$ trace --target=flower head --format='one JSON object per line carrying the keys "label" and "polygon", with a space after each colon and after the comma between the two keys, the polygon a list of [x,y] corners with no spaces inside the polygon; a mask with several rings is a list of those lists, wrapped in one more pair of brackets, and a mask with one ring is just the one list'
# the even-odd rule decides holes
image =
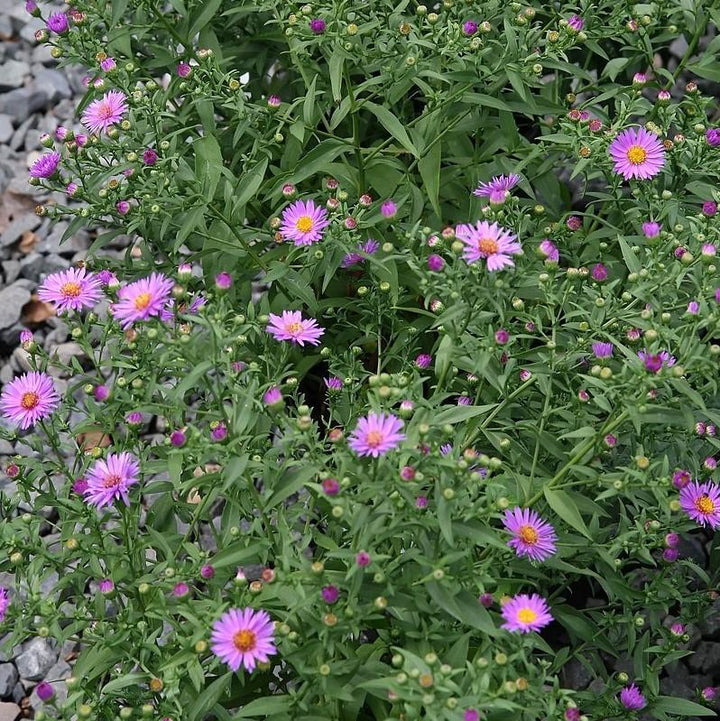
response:
{"label": "flower head", "polygon": [[348,438],[350,448],[360,456],[371,456],[376,458],[398,447],[406,436],[400,432],[403,426],[403,422],[391,414],[379,413],[369,413],[366,417],[359,419],[358,424]]}
{"label": "flower head", "polygon": [[542,518],[534,511],[517,507],[511,510],[506,510],[503,522],[506,530],[514,536],[507,545],[514,549],[518,557],[526,556],[535,561],[544,561],[556,552],[556,534],[552,526]]}
{"label": "flower head", "polygon": [[328,212],[321,206],[316,206],[311,198],[309,201],[297,200],[284,210],[282,216],[282,224],[280,228],[280,233],[285,240],[292,240],[296,246],[304,246],[314,244],[322,239],[324,229],[329,225]]}
{"label": "flower head", "polygon": [[[206,301],[205,297],[199,294],[192,297],[189,303],[186,301],[179,303],[177,307],[177,313],[180,314],[194,315],[198,313],[201,308],[205,305]],[[170,299],[165,306],[161,309],[159,314],[160,320],[166,323],[172,322],[175,318],[175,303],[174,299]]]}
{"label": "flower head", "polygon": [[326,26],[326,22],[321,18],[315,18],[310,21],[309,25],[311,30],[315,34],[321,34],[325,32]]}
{"label": "flower head", "polygon": [[115,60],[111,57],[107,57],[99,63],[101,68],[104,72],[109,72],[116,69],[117,65]]}
{"label": "flower head", "polygon": [[720,128],[709,128],[706,132],[706,140],[709,146],[714,148],[720,146]]}
{"label": "flower head", "polygon": [[568,28],[576,32],[580,32],[584,26],[584,22],[583,18],[573,13],[567,20],[567,24]]}
{"label": "flower head", "polygon": [[64,13],[54,13],[49,16],[47,20],[47,26],[49,30],[57,34],[65,34],[69,29],[69,24],[67,15]]}
{"label": "flower head", "polygon": [[643,349],[636,354],[644,364],[647,371],[654,373],[658,373],[664,366],[671,367],[676,363],[676,359],[665,350],[660,351],[659,353],[653,354],[648,352],[647,349]]}
{"label": "flower head", "polygon": [[591,270],[591,277],[597,282],[602,282],[606,280],[608,276],[608,271],[606,265],[599,263],[595,264]]}
{"label": "flower head", "polygon": [[328,585],[322,588],[321,593],[323,600],[328,604],[334,604],[338,600],[339,594],[339,590],[336,586]]}
{"label": "flower head", "polygon": [[276,386],[271,386],[263,395],[263,403],[268,406],[273,407],[277,407],[283,405],[284,402],[282,393],[280,389]]}
{"label": "flower head", "polygon": [[419,354],[415,360],[415,365],[420,369],[428,369],[432,362],[432,356],[428,354]]}
{"label": "flower head", "polygon": [[620,702],[627,710],[639,710],[645,707],[647,702],[645,698],[636,685],[633,684],[622,689],[620,693]]}
{"label": "flower head", "polygon": [[250,608],[231,608],[214,623],[211,638],[211,649],[218,658],[229,666],[232,671],[237,672],[242,665],[249,673],[253,671],[257,662],[268,662],[270,656],[277,652],[274,643],[274,626],[269,614],[263,610],[256,611]]}
{"label": "flower head", "polygon": [[354,265],[362,263],[366,260],[366,256],[373,255],[379,249],[380,245],[378,242],[372,239],[366,241],[358,244],[357,250],[349,253],[345,255],[341,263],[341,267],[345,269]]}
{"label": "flower head", "polygon": [[519,175],[512,173],[507,176],[503,175],[496,176],[487,182],[481,182],[473,192],[475,196],[488,198],[489,202],[495,204],[502,204],[507,198],[511,189],[516,186],[520,179]]}
{"label": "flower head", "polygon": [[121,288],[118,292],[118,301],[111,306],[111,313],[120,323],[124,330],[135,322],[142,321],[159,315],[168,301],[173,287],[173,281],[160,273],[153,273],[152,275],[129,284]]}
{"label": "flower head", "polygon": [[545,599],[537,594],[521,594],[513,597],[502,607],[502,615],[505,621],[501,628],[514,632],[527,633],[533,631],[538,631],[550,623],[553,619]]}
{"label": "flower head", "polygon": [[88,486],[84,493],[87,502],[99,509],[105,506],[110,506],[117,500],[121,499],[127,507],[130,503],[128,489],[139,481],[140,468],[138,459],[129,452],[124,451],[118,454],[110,453],[106,459],[98,459],[88,471],[86,475]]}
{"label": "flower head", "polygon": [[2,623],[6,615],[7,610],[10,604],[9,595],[7,591],[4,587],[0,587],[0,623]]}
{"label": "flower head", "polygon": [[35,692],[41,701],[46,702],[53,698],[55,694],[53,687],[49,682],[45,681],[41,681],[35,688]]}
{"label": "flower head", "polygon": [[693,520],[702,525],[709,525],[713,530],[720,526],[720,488],[713,482],[700,483],[696,482],[690,482],[680,490],[680,505],[682,510]]}
{"label": "flower head", "polygon": [[556,245],[551,240],[546,238],[542,241],[538,247],[539,251],[545,258],[545,259],[551,263],[557,263],[559,260],[559,251]]}
{"label": "flower head", "polygon": [[54,383],[51,377],[42,372],[33,371],[24,374],[5,385],[0,400],[0,407],[5,418],[24,430],[50,415],[60,405],[60,398],[55,389]]}
{"label": "flower head", "polygon": [[487,269],[492,272],[508,267],[514,267],[514,263],[510,256],[521,253],[522,249],[514,234],[495,223],[490,224],[486,221],[478,221],[476,225],[459,225],[456,229],[456,235],[465,245],[463,256],[468,264],[476,263],[481,258],[486,260]]}
{"label": "flower head", "polygon": [[662,225],[654,221],[648,221],[642,224],[642,229],[643,233],[646,238],[651,239],[659,236],[660,232],[662,228]]}
{"label": "flower head", "polygon": [[608,342],[598,342],[592,344],[592,348],[593,352],[597,358],[607,358],[612,357],[614,348],[613,344]]}
{"label": "flower head", "polygon": [[112,90],[104,94],[103,98],[95,100],[89,104],[83,113],[82,118],[82,122],[88,129],[91,133],[99,134],[102,132],[107,132],[110,127],[120,122],[128,109],[126,102],[126,96],[122,91]]}
{"label": "flower head", "polygon": [[470,36],[475,35],[478,29],[478,24],[474,21],[470,20],[466,20],[462,26],[462,31],[465,36]]}
{"label": "flower head", "polygon": [[394,218],[397,213],[397,206],[395,202],[391,199],[386,199],[381,205],[381,213],[383,217],[389,220]]}
{"label": "flower head", "polygon": [[656,135],[641,127],[639,128],[627,128],[618,135],[609,146],[609,153],[614,163],[614,170],[626,180],[635,178],[644,180],[652,178],[659,173],[665,162],[663,145]]}
{"label": "flower head", "polygon": [[269,314],[269,322],[265,330],[277,340],[286,341],[303,346],[307,343],[318,346],[320,336],[324,333],[324,329],[318,326],[316,319],[303,319],[300,311],[283,311],[281,315]]}
{"label": "flower head", "polygon": [[72,268],[49,275],[38,290],[38,297],[41,301],[53,304],[57,313],[61,314],[69,310],[79,311],[85,308],[93,308],[102,297],[101,282],[94,273],[87,273],[85,267],[82,268]]}
{"label": "flower head", "polygon": [[60,153],[54,151],[52,152],[43,154],[33,163],[30,169],[30,176],[36,178],[50,178],[56,173],[61,159]]}

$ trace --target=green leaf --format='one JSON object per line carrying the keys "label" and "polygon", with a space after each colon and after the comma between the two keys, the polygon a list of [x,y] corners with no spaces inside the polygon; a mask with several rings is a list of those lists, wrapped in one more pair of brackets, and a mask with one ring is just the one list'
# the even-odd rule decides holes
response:
{"label": "green leaf", "polygon": [[450,424],[464,422],[469,419],[478,415],[481,415],[495,408],[497,404],[487,404],[480,406],[455,406],[443,409],[431,416],[430,420],[436,425]]}
{"label": "green leaf", "polygon": [[237,186],[236,191],[235,208],[242,207],[253,198],[262,184],[268,164],[268,158],[266,157],[243,174],[241,179]]}
{"label": "green leaf", "polygon": [[636,254],[623,236],[618,236],[618,240],[623,257],[627,267],[630,272],[635,273],[639,272],[642,266]]}
{"label": "green leaf", "polygon": [[147,680],[147,674],[141,673],[129,673],[113,679],[103,686],[103,694],[110,694],[114,692],[131,686],[135,687]]}
{"label": "green leaf", "polygon": [[111,25],[113,26],[117,24],[121,17],[123,17],[129,4],[129,0],[112,0],[112,6]]}
{"label": "green leaf", "polygon": [[332,97],[335,102],[339,102],[342,98],[342,79],[345,57],[339,47],[335,47],[329,62],[329,69]]}
{"label": "green leaf", "polygon": [[417,158],[421,157],[419,153],[399,119],[390,111],[386,108],[369,101],[363,103],[363,107],[373,113],[378,120],[389,133],[407,150]]}
{"label": "green leaf", "polygon": [[441,156],[441,141],[435,141],[432,145],[419,160],[418,167],[424,186],[425,191],[437,216],[441,218],[441,211],[439,201]]}
{"label": "green leaf", "polygon": [[620,71],[626,67],[632,60],[631,58],[623,57],[618,57],[610,60],[606,65],[602,73],[602,77],[609,77],[613,82]]}
{"label": "green leaf", "polygon": [[543,490],[545,497],[551,509],[567,523],[586,537],[592,541],[592,537],[573,499],[565,492],[561,490],[555,490],[545,487]]}
{"label": "green leaf", "polygon": [[257,543],[247,546],[244,541],[239,541],[228,546],[213,557],[213,567],[220,568],[227,566],[234,566],[249,559],[258,558],[265,548],[267,544],[261,543]]}
{"label": "green leaf", "polygon": [[187,721],[199,721],[207,715],[225,693],[232,680],[233,674],[228,672],[214,681],[196,698],[187,711]]}
{"label": "green leaf", "polygon": [[495,636],[498,632],[487,610],[479,603],[476,597],[467,592],[461,592],[456,595],[452,595],[449,590],[433,580],[425,584],[430,596],[440,608],[465,624],[477,629],[490,636]]}
{"label": "green leaf", "polygon": [[223,164],[223,159],[220,147],[214,136],[209,135],[196,139],[193,145],[195,153],[195,176],[200,182],[204,199],[209,201],[213,199],[221,175]]}
{"label": "green leaf", "polygon": [[256,699],[245,705],[238,713],[233,716],[233,719],[240,719],[249,718],[255,716],[266,717],[271,714],[282,712],[290,710],[292,698],[288,695],[277,695]]}
{"label": "green leaf", "polygon": [[716,711],[689,700],[681,698],[665,696],[658,696],[652,705],[651,710],[655,712],[663,712],[683,716],[716,716]]}
{"label": "green leaf", "polygon": [[192,41],[195,35],[207,25],[220,7],[223,0],[204,0],[199,7],[199,11],[191,21],[190,28],[188,32],[188,39]]}
{"label": "green leaf", "polygon": [[306,126],[310,127],[314,127],[314,118],[315,102],[317,75],[315,75],[307,91],[305,99],[303,103],[303,119]]}

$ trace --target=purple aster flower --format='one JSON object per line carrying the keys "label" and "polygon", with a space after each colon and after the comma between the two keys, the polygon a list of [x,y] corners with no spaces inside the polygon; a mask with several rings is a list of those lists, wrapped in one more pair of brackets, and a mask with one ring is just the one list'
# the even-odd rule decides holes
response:
{"label": "purple aster flower", "polygon": [[384,218],[388,219],[392,219],[396,216],[397,212],[397,207],[395,203],[392,199],[388,199],[382,203],[381,208],[381,213]]}
{"label": "purple aster flower", "polygon": [[704,215],[708,217],[712,217],[716,215],[718,208],[717,202],[711,201],[705,201],[702,206],[702,211]]}
{"label": "purple aster flower", "polygon": [[662,225],[654,221],[649,221],[642,224],[642,229],[643,233],[646,238],[651,239],[659,236],[660,232],[662,228]]}
{"label": "purple aster flower", "polygon": [[607,358],[612,357],[614,348],[613,344],[608,342],[598,342],[592,344],[592,349],[594,353],[597,358]]}
{"label": "purple aster flower", "polygon": [[324,33],[326,27],[326,23],[324,19],[319,18],[315,18],[310,21],[309,25],[312,32],[317,35]]}
{"label": "purple aster flower", "polygon": [[470,20],[466,20],[462,26],[462,31],[465,36],[472,36],[476,34],[478,29],[478,24],[474,21]]}
{"label": "purple aster flower", "polygon": [[55,692],[51,684],[46,681],[41,681],[35,688],[35,692],[40,700],[45,703],[54,697]]}
{"label": "purple aster flower", "polygon": [[380,245],[378,242],[372,239],[368,239],[367,241],[359,243],[357,247],[357,250],[345,255],[341,263],[341,267],[345,269],[354,265],[364,263],[367,256],[373,255],[379,249]]}
{"label": "purple aster flower", "polygon": [[328,585],[322,588],[321,593],[323,599],[326,603],[331,605],[337,602],[339,595],[339,589],[332,585]]}
{"label": "purple aster flower", "polygon": [[324,332],[323,328],[319,327],[315,319],[303,319],[300,311],[292,311],[284,310],[281,315],[269,314],[269,322],[265,330],[278,341],[289,341],[293,344],[303,346],[307,343],[318,346],[320,337]]}
{"label": "purple aster flower", "polygon": [[307,201],[297,200],[284,210],[282,216],[282,224],[280,228],[280,233],[285,240],[292,240],[296,246],[304,246],[314,244],[322,239],[325,229],[330,223],[327,212],[322,206],[316,206],[312,199]]}
{"label": "purple aster flower", "polygon": [[324,382],[329,392],[336,392],[341,390],[343,386],[343,382],[341,378],[334,376],[324,378]]}
{"label": "purple aster flower", "polygon": [[512,598],[503,605],[501,612],[505,623],[501,625],[503,629],[513,632],[527,633],[533,631],[538,631],[549,624],[553,619],[545,599],[537,594],[528,595],[520,594]]}
{"label": "purple aster flower", "polygon": [[24,430],[51,415],[60,404],[60,397],[55,389],[54,381],[50,376],[42,372],[34,371],[23,374],[6,384],[0,396],[0,408],[4,417],[15,425]]}
{"label": "purple aster flower", "polygon": [[636,354],[644,364],[647,371],[654,373],[658,373],[663,367],[671,367],[676,363],[676,359],[665,350],[663,350],[656,354],[652,354],[647,351],[647,349],[643,349]]}
{"label": "purple aster flower", "polygon": [[139,280],[122,287],[118,292],[118,300],[110,308],[111,314],[119,321],[122,328],[127,330],[134,322],[147,320],[152,317],[159,316],[163,308],[167,304],[173,285],[173,281],[160,273],[154,273],[150,276]]}
{"label": "purple aster flower", "polygon": [[8,608],[10,604],[10,600],[8,592],[4,587],[0,587],[0,624],[4,621]]}
{"label": "purple aster flower", "polygon": [[203,579],[208,580],[213,578],[215,574],[215,568],[209,564],[204,564],[200,569],[200,575]]}
{"label": "purple aster flower", "polygon": [[79,311],[92,308],[102,299],[101,283],[97,275],[88,272],[83,268],[71,268],[49,275],[38,289],[38,297],[41,301],[52,304],[59,315],[69,311]]}
{"label": "purple aster flower", "polygon": [[663,560],[668,563],[673,563],[678,559],[679,553],[676,548],[667,548],[663,550],[662,556]]}
{"label": "purple aster flower", "polygon": [[33,163],[30,169],[30,177],[47,179],[52,177],[57,171],[62,156],[57,152],[53,151],[42,155]]}
{"label": "purple aster flower", "polygon": [[584,26],[584,22],[583,18],[573,13],[567,20],[567,27],[575,32],[580,32]]}
{"label": "purple aster flower", "polygon": [[495,223],[490,224],[486,221],[478,221],[475,226],[462,224],[456,228],[456,234],[465,246],[463,256],[468,264],[472,264],[485,258],[487,269],[492,272],[515,266],[511,256],[521,253],[522,249],[514,234]]}
{"label": "purple aster flower", "polygon": [[552,526],[541,518],[535,511],[518,507],[511,510],[506,510],[503,522],[506,530],[514,536],[507,545],[514,549],[517,555],[521,557],[526,556],[535,561],[544,561],[555,553],[557,536]]}
{"label": "purple aster flower", "polygon": [[187,78],[192,72],[192,68],[189,63],[183,61],[178,64],[176,68],[176,72],[179,77],[183,78]]}
{"label": "purple aster flower", "polygon": [[181,447],[185,445],[186,441],[186,436],[184,432],[179,429],[175,429],[170,435],[170,442],[172,446],[177,447]]}
{"label": "purple aster flower", "polygon": [[[98,134],[102,132],[107,132],[109,128],[120,122],[128,109],[126,102],[126,97],[124,93],[116,90],[108,91],[101,99],[95,100],[89,104],[83,113],[81,120],[91,133]],[[79,141],[79,136],[75,139]]]}
{"label": "purple aster flower", "polygon": [[720,128],[709,128],[706,132],[706,140],[709,146],[714,148],[720,146]]}
{"label": "purple aster flower", "polygon": [[210,433],[211,439],[215,442],[221,442],[225,440],[228,434],[227,426],[224,421],[220,421],[213,425]]}
{"label": "purple aster flower", "polygon": [[646,705],[646,699],[635,684],[630,685],[630,686],[623,688],[620,694],[620,702],[627,710],[638,710],[643,709]]}
{"label": "purple aster flower", "polygon": [[325,478],[321,483],[323,491],[326,495],[331,496],[335,496],[339,493],[340,489],[340,484],[336,479],[332,478]]}
{"label": "purple aster flower", "polygon": [[285,404],[284,402],[281,390],[277,386],[273,386],[266,391],[263,395],[263,403],[270,407],[277,407]]}
{"label": "purple aster flower", "polygon": [[700,307],[698,301],[689,301],[687,308],[687,313],[693,315],[698,315]]}
{"label": "purple aster flower", "polygon": [[540,253],[544,256],[546,260],[552,263],[557,263],[559,260],[559,251],[556,245],[551,240],[546,238],[540,243],[539,248]]}
{"label": "purple aster flower", "polygon": [[489,202],[495,204],[502,204],[507,198],[511,190],[519,182],[520,176],[516,174],[512,173],[506,176],[504,175],[495,176],[489,182],[481,182],[473,192],[474,196],[488,198]]}
{"label": "purple aster flower", "polygon": [[47,19],[47,28],[52,32],[59,34],[63,34],[69,31],[69,23],[67,15],[64,13],[53,13]]}
{"label": "purple aster flower", "polygon": [[361,550],[356,555],[356,564],[360,567],[367,567],[371,562],[371,558],[369,554],[365,551]]}
{"label": "purple aster flower", "polygon": [[420,369],[425,369],[429,368],[432,363],[432,356],[428,354],[419,354],[415,360],[415,365]]}
{"label": "purple aster flower", "polygon": [[602,282],[606,280],[608,276],[608,271],[606,266],[601,263],[597,263],[591,270],[591,277],[597,282]]}
{"label": "purple aster flower", "polygon": [[138,459],[129,452],[122,452],[118,454],[111,453],[104,459],[97,460],[89,470],[86,475],[88,486],[84,493],[87,503],[94,506],[98,509],[112,505],[115,500],[122,500],[127,507],[130,503],[129,494],[129,488],[139,481],[140,467]]}
{"label": "purple aster flower", "polygon": [[644,128],[627,128],[618,135],[609,146],[609,153],[614,163],[614,170],[626,180],[635,179],[647,180],[658,174],[664,165],[665,157],[663,145],[657,136]]}
{"label": "purple aster flower", "polygon": [[157,152],[152,148],[147,148],[143,153],[143,163],[146,165],[151,166],[155,165],[159,157]]}
{"label": "purple aster flower", "polygon": [[720,526],[720,488],[713,482],[697,483],[692,481],[680,490],[680,506],[690,519],[701,525],[707,525],[714,530]]}
{"label": "purple aster flower", "polygon": [[99,63],[101,68],[104,72],[109,72],[116,69],[117,65],[115,60],[111,57],[107,57]]}
{"label": "purple aster flower", "polygon": [[376,458],[398,447],[406,436],[400,432],[403,426],[403,422],[391,414],[379,413],[369,413],[366,417],[360,418],[355,428],[348,438],[349,446],[358,456],[370,456]]}
{"label": "purple aster flower", "polygon": [[214,623],[211,638],[211,649],[218,658],[229,666],[232,671],[237,672],[242,665],[249,673],[253,671],[258,662],[265,663],[277,652],[274,642],[274,625],[268,613],[263,610],[256,611],[250,608],[231,608]]}
{"label": "purple aster flower", "polygon": [[574,232],[578,230],[582,227],[582,220],[579,216],[571,215],[566,220],[566,225],[568,229]]}
{"label": "purple aster flower", "polygon": [[433,254],[428,257],[427,262],[428,267],[430,271],[434,272],[438,272],[442,270],[445,264],[445,262],[442,257],[436,254]]}

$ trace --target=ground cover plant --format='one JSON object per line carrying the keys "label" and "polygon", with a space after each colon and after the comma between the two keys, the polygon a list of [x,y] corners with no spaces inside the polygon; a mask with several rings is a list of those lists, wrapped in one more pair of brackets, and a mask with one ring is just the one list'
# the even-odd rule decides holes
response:
{"label": "ground cover plant", "polygon": [[[88,66],[87,91],[74,128],[58,128],[30,170],[31,183],[61,193],[37,213],[72,220],[67,236],[86,226],[100,230],[85,265],[46,277],[37,295],[65,319],[85,354],[64,366],[23,335],[27,372],[2,388],[3,433],[21,439],[28,450],[6,469],[19,493],[1,499],[0,570],[13,573],[13,585],[0,591],[0,627],[11,646],[34,634],[82,644],[64,700],[49,682],[41,694],[51,718],[272,719],[608,719],[713,716],[714,687],[700,688],[694,701],[660,693],[664,670],[687,654],[688,631],[717,597],[718,561],[712,534],[720,522],[717,452],[720,291],[716,268],[720,132],[712,83],[720,81],[716,2],[617,3],[392,2],[300,4],[220,0],[77,2],[60,14],[30,0],[26,8],[48,23],[38,36],[61,62]],[[563,687],[562,671],[576,659],[597,681],[585,692]],[[135,238],[122,263],[104,261],[98,251],[121,233]],[[709,543],[707,567],[680,551],[689,536]],[[667,48],[681,37],[687,44],[682,60],[670,64]],[[39,590],[51,572],[59,579],[50,595]]]}

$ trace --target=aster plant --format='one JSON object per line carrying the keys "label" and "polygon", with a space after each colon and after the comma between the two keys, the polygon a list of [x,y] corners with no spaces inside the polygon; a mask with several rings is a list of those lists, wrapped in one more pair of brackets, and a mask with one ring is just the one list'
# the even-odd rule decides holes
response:
{"label": "aster plant", "polygon": [[[1,434],[14,445],[0,490],[0,638],[10,648],[37,634],[74,648],[67,698],[38,685],[45,718],[272,719],[493,721],[712,716],[712,686],[680,699],[668,681],[694,626],[717,600],[718,572],[712,535],[720,523],[718,472],[720,289],[715,259],[719,237],[720,131],[716,99],[704,81],[717,81],[714,3],[667,2],[653,5],[444,2],[441,7],[380,2],[297,6],[277,0],[75,3],[62,14],[31,0],[26,9],[47,26],[36,35],[59,61],[85,65],[87,90],[74,124],[42,137],[43,152],[28,168],[41,216],[69,221],[65,239],[86,225],[95,241],[83,265],[41,278],[37,298],[63,318],[81,354],[66,362],[27,327],[16,355],[24,370],[0,389]],[[133,244],[121,260],[100,252],[121,234]],[[576,662],[592,672],[589,689],[572,682]],[[706,563],[687,552],[689,538],[710,553]],[[671,60],[669,45],[682,35],[688,52]]]}

